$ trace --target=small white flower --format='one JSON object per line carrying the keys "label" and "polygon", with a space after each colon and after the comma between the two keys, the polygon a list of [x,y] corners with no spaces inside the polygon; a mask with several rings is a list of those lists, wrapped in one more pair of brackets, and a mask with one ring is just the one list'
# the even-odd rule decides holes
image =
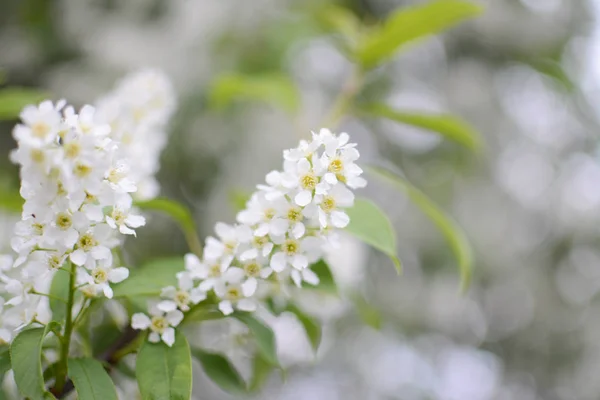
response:
{"label": "small white flower", "polygon": [[252,297],[255,293],[257,288],[257,284],[255,280],[248,280],[244,281],[245,274],[242,269],[231,267],[225,273],[222,279],[216,282],[214,289],[215,293],[221,300],[218,307],[224,315],[230,315],[236,309],[251,312],[257,309],[256,301]]}
{"label": "small white flower", "polygon": [[301,240],[290,238],[274,238],[279,246],[279,251],[272,255],[270,266],[276,272],[283,272],[289,265],[298,270],[304,270],[310,263],[318,260],[321,251],[321,246],[322,242],[316,237],[306,237]]}
{"label": "small white flower", "polygon": [[75,250],[70,255],[70,259],[76,266],[85,266],[89,269],[94,269],[96,261],[102,260],[108,264],[112,264],[112,254],[110,249],[113,247],[112,239],[113,240],[111,228],[105,224],[99,224],[87,230],[80,233],[75,245]]}
{"label": "small white flower", "polygon": [[163,288],[161,292],[161,297],[169,299],[170,300],[161,301],[157,307],[163,311],[167,312],[172,311],[178,308],[182,311],[188,311],[190,308],[190,304],[194,306],[206,298],[206,293],[198,287],[193,287],[193,280],[189,272],[183,272],[178,274],[178,287],[170,286]]}
{"label": "small white flower", "polygon": [[312,216],[317,216],[321,227],[326,229],[330,224],[337,228],[345,228],[350,221],[349,216],[341,209],[351,207],[354,205],[354,194],[342,184],[338,183],[333,186],[326,195],[319,195],[315,196],[315,202],[305,209],[305,214]]}
{"label": "small white flower", "polygon": [[129,275],[129,270],[124,267],[113,268],[111,267],[105,267],[98,265],[87,274],[86,271],[84,280],[88,285],[94,287],[94,292],[98,291],[102,291],[107,298],[113,298],[113,291],[109,283],[119,283],[126,279]]}
{"label": "small white flower", "polygon": [[142,216],[133,214],[131,209],[132,203],[132,199],[128,194],[123,196],[120,196],[110,213],[106,217],[106,222],[111,228],[120,230],[118,231],[125,235],[137,235],[134,229],[145,225],[145,218]]}
{"label": "small white flower", "polygon": [[161,340],[170,347],[175,343],[175,331],[174,327],[178,326],[183,319],[183,313],[177,309],[166,313],[157,308],[156,305],[151,306],[149,311],[150,317],[143,313],[137,313],[132,316],[132,326],[134,329],[141,330],[150,329],[150,333],[148,337],[149,341],[156,343]]}

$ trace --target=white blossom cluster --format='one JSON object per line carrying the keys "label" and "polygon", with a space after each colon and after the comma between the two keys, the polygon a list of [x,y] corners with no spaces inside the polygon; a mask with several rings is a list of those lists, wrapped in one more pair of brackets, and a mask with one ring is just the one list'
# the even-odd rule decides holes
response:
{"label": "white blossom cluster", "polygon": [[120,143],[118,150],[118,156],[129,161],[131,169],[128,173],[129,178],[137,185],[138,189],[133,196],[138,200],[148,200],[157,196],[160,188],[158,183],[154,176],[159,168],[160,155],[167,142],[167,136],[166,127],[175,109],[176,103],[174,90],[169,80],[162,72],[150,68],[132,73],[124,78],[113,91],[97,101],[96,106],[98,114],[100,120],[107,123],[111,126],[111,138]]}
{"label": "white blossom cluster", "polygon": [[0,339],[10,341],[11,331],[35,321],[41,322],[40,315],[47,304],[49,285],[56,273],[70,274],[70,264],[75,266],[76,286],[88,296],[95,296],[101,293],[110,298],[113,293],[110,285],[126,279],[130,273],[126,267],[114,267],[112,250],[122,242],[124,235],[135,235],[135,229],[145,224],[145,219],[132,211],[132,193],[136,191],[136,185],[129,175],[129,166],[119,150],[119,142],[112,138],[110,125],[99,122],[94,106],[84,106],[78,113],[62,101],[55,104],[50,101],[45,101],[37,106],[26,106],[20,114],[22,122],[14,128],[13,134],[18,146],[11,154],[12,161],[20,166],[21,186],[20,192],[25,201],[21,220],[16,224],[11,246],[18,255],[14,263],[9,255],[0,260],[0,282],[9,297],[3,305],[2,322],[3,329],[0,333]]}
{"label": "white blossom cluster", "polygon": [[218,309],[227,316],[237,310],[252,312],[256,310],[259,300],[274,287],[285,286],[290,280],[300,288],[303,282],[313,285],[320,283],[318,277],[309,267],[322,258],[325,244],[337,242],[336,229],[345,228],[350,221],[344,209],[353,206],[354,200],[352,189],[364,187],[367,182],[360,176],[363,171],[356,163],[359,153],[346,133],[335,134],[324,128],[317,134],[313,132],[311,141],[301,141],[299,147],[285,151],[283,171],[273,171],[266,175],[266,184],[260,185],[248,202],[245,209],[238,214],[236,226],[217,222],[215,229],[216,237],[207,237],[202,259],[190,253],[185,258],[186,271],[178,274],[179,287],[165,287],[162,292],[163,301],[151,306],[151,317],[138,313],[133,316],[132,325],[135,329],[151,329],[150,341],[162,340],[170,346],[174,341],[174,327],[181,322],[184,312],[205,299],[211,291],[218,300]]}

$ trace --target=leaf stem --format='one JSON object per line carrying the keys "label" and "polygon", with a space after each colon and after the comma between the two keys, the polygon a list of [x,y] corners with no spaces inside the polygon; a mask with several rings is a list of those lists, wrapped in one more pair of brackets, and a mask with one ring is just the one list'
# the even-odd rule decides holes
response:
{"label": "leaf stem", "polygon": [[333,128],[337,127],[352,104],[353,101],[360,91],[363,85],[365,72],[360,67],[356,66],[347,80],[344,84],[340,93],[334,102],[327,116],[323,121],[321,126],[326,127]]}
{"label": "leaf stem", "polygon": [[57,368],[57,374],[55,388],[58,393],[62,392],[66,381],[68,368],[67,364],[73,327],[73,319],[72,310],[74,302],[75,284],[76,265],[68,261],[70,268],[69,290],[66,308],[66,315],[65,328],[61,350],[59,364]]}

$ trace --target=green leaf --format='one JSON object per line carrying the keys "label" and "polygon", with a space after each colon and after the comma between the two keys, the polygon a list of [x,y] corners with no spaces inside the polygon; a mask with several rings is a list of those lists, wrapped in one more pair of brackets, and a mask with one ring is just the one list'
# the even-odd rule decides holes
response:
{"label": "green leaf", "polygon": [[292,304],[288,304],[287,310],[295,315],[299,321],[303,326],[309,340],[315,352],[317,351],[321,342],[322,336],[322,327],[320,323],[315,318],[308,315],[301,310],[296,306]]}
{"label": "green leaf", "polygon": [[243,394],[247,393],[246,383],[236,369],[229,360],[220,354],[207,352],[200,349],[193,349],[192,354],[201,364],[207,376],[224,391],[233,394]]}
{"label": "green leaf", "polygon": [[2,378],[6,372],[11,369],[10,349],[8,345],[3,345],[1,346],[0,347],[0,380],[1,382]]}
{"label": "green leaf", "polygon": [[[52,319],[56,321],[64,321],[66,316],[66,304],[68,299],[69,287],[69,281],[70,275],[68,271],[60,269],[55,274],[52,280],[49,293],[52,297],[49,298],[49,303],[52,314]],[[62,299],[63,301],[57,300]]]}
{"label": "green leaf", "polygon": [[113,286],[114,292],[114,297],[123,297],[146,296],[159,295],[163,287],[177,284],[176,273],[185,270],[184,261],[182,257],[174,257],[154,260],[138,268],[132,269],[129,278]]}
{"label": "green leaf", "polygon": [[359,294],[355,294],[351,296],[356,309],[356,310],[362,321],[369,326],[377,330],[380,330],[382,326],[382,317],[379,311],[368,303],[364,297]]}
{"label": "green leaf", "polygon": [[229,195],[229,199],[234,210],[237,212],[244,210],[248,201],[250,200],[251,194],[246,191],[242,190],[232,190]]}
{"label": "green leaf", "polygon": [[346,229],[346,231],[352,234],[364,242],[381,251],[390,257],[399,273],[401,272],[401,263],[397,256],[396,247],[396,237],[395,232],[389,220],[383,211],[371,201],[361,198],[357,198],[352,208],[345,210],[350,218],[350,222]]}
{"label": "green leaf", "polygon": [[189,311],[185,313],[184,319],[181,323],[198,322],[212,320],[222,319],[226,317],[214,304],[205,304],[204,302],[196,305],[192,307]]}
{"label": "green leaf", "polygon": [[[109,319],[93,329],[91,332],[91,340],[92,354],[95,356],[99,356],[102,354],[119,339],[122,334],[122,330],[112,318]],[[142,311],[146,312],[147,308]]]}
{"label": "green leaf", "polygon": [[191,251],[198,255],[202,253],[202,246],[197,235],[197,230],[192,213],[191,212],[188,207],[176,201],[164,198],[156,198],[154,199],[135,203],[136,206],[145,210],[161,212],[169,216],[179,225],[185,236]]}
{"label": "green leaf", "polygon": [[99,361],[91,358],[72,358],[68,360],[68,374],[74,384],[79,400],[116,400],[118,399],[115,387],[111,379]]}
{"label": "green leaf", "polygon": [[466,235],[460,227],[452,218],[448,216],[431,200],[423,193],[409,182],[401,177],[383,168],[372,167],[368,170],[386,182],[404,192],[414,204],[418,206],[421,210],[438,228],[445,237],[449,244],[457,260],[461,279],[461,290],[464,291],[468,288],[471,278],[472,273],[473,255],[471,247]]}
{"label": "green leaf", "polygon": [[524,62],[528,64],[538,72],[552,79],[557,83],[563,87],[561,88],[568,92],[573,92],[577,87],[570,76],[564,69],[559,62],[550,58],[541,59],[525,60]]}
{"label": "green leaf", "polygon": [[249,390],[253,392],[259,391],[263,387],[273,370],[274,370],[274,366],[262,357],[260,353],[256,353],[254,357],[253,362],[253,371],[252,376],[249,383]]}
{"label": "green leaf", "polygon": [[13,88],[0,89],[0,120],[8,120],[17,119],[22,109],[27,105],[36,104],[48,97],[47,93],[40,91],[36,89],[11,87]]}
{"label": "green leaf", "polygon": [[264,359],[272,365],[278,366],[279,362],[277,357],[275,337],[272,330],[260,320],[249,313],[237,312],[233,314],[233,316],[248,326],[255,339],[258,350]]}
{"label": "green leaf", "polygon": [[43,375],[41,357],[43,341],[45,337],[53,328],[57,328],[59,324],[55,322],[51,322],[44,328],[35,328],[24,330],[15,337],[10,348],[10,356],[14,373],[14,379],[21,394],[25,397],[34,400],[41,400],[54,399],[55,397],[46,390]]}
{"label": "green leaf", "polygon": [[440,134],[448,139],[458,143],[475,152],[480,149],[482,142],[480,135],[473,127],[463,120],[450,114],[437,114],[414,112],[395,110],[384,104],[372,104],[361,109],[368,115],[386,118],[401,123],[436,132]]}
{"label": "green leaf", "polygon": [[361,23],[354,13],[347,8],[334,5],[326,5],[328,6],[319,5],[315,13],[315,19],[326,32],[332,32],[341,34],[344,40],[342,49],[348,53],[352,54],[359,39],[361,31]]}
{"label": "green leaf", "polygon": [[281,108],[290,113],[297,111],[300,105],[300,99],[298,91],[295,85],[291,79],[284,75],[276,73],[256,75],[255,76],[236,74],[225,74],[218,77],[211,87],[208,95],[211,106],[217,108],[225,108],[231,104],[236,100],[249,100],[265,102]]}
{"label": "green leaf", "polygon": [[364,68],[372,68],[392,57],[401,47],[410,42],[430,35],[436,34],[457,24],[464,20],[479,15],[482,10],[480,6],[464,0],[437,0],[425,4],[402,8],[392,14],[383,25],[375,28],[361,39],[356,54],[358,60]]}
{"label": "green leaf", "polygon": [[11,190],[0,187],[0,209],[12,213],[21,213],[22,208],[24,201],[17,190]]}
{"label": "green leaf", "polygon": [[154,343],[146,341],[142,346],[138,354],[136,364],[136,375],[141,395],[143,400],[187,400],[191,399],[192,381],[191,353],[189,345],[184,335],[177,331],[175,342],[171,348],[162,342]]}
{"label": "green leaf", "polygon": [[326,293],[337,295],[338,293],[338,289],[334,278],[330,268],[328,264],[322,259],[308,267],[319,277],[319,283],[316,288]]}

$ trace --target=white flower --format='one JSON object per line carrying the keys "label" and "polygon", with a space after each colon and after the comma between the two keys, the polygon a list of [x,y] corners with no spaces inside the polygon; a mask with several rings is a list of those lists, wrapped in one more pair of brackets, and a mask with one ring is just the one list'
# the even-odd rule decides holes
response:
{"label": "white flower", "polygon": [[319,277],[311,270],[307,268],[300,271],[296,269],[291,270],[290,275],[293,281],[297,287],[301,287],[302,281],[304,281],[314,286],[318,285],[320,281]]}
{"label": "white flower", "polygon": [[233,257],[236,253],[238,246],[242,243],[246,243],[250,241],[252,237],[252,231],[248,226],[242,225],[232,226],[220,222],[215,225],[215,231],[220,240],[218,240],[212,237],[208,237],[206,241],[206,246],[204,250],[204,257],[210,259],[216,259],[224,256]]}
{"label": "white flower", "polygon": [[137,235],[134,229],[145,225],[145,219],[143,216],[137,215],[131,213],[132,200],[129,195],[123,195],[118,197],[117,203],[113,207],[109,215],[106,216],[106,223],[113,229],[118,229],[120,233],[128,235]]}
{"label": "white flower", "polygon": [[324,195],[316,195],[314,203],[309,206],[305,209],[305,213],[312,216],[316,214],[318,218],[321,227],[326,228],[330,224],[337,228],[345,228],[350,221],[349,216],[340,208],[345,208],[352,207],[354,203],[354,194],[341,183],[337,183]]}
{"label": "white flower", "polygon": [[183,311],[188,311],[190,308],[190,304],[195,305],[207,298],[206,297],[206,293],[198,287],[193,287],[193,280],[189,272],[183,272],[178,274],[178,287],[170,286],[163,288],[161,292],[161,297],[171,299],[169,300],[161,301],[157,307],[161,310],[167,312],[172,311],[178,308]]}
{"label": "white flower", "polygon": [[103,260],[109,264],[112,264],[112,254],[110,248],[113,247],[111,243],[112,235],[112,230],[107,224],[98,224],[85,231],[80,233],[75,246],[75,250],[70,255],[70,260],[78,266],[85,266],[89,269],[94,269],[96,261]]}
{"label": "white flower", "polygon": [[255,294],[257,286],[255,280],[248,280],[244,281],[245,274],[243,270],[235,267],[230,267],[224,274],[222,279],[216,282],[214,289],[215,294],[221,299],[218,305],[219,310],[226,315],[230,315],[236,309],[243,311],[255,311],[257,307],[256,301],[251,297]]}
{"label": "white flower", "polygon": [[275,238],[276,242],[279,246],[279,251],[275,252],[271,258],[270,267],[276,272],[283,272],[289,264],[295,269],[302,270],[308,266],[310,262],[314,262],[318,260],[321,250],[322,241],[315,237],[306,237],[301,240],[290,238]]}
{"label": "white flower", "polygon": [[109,283],[119,283],[126,279],[129,275],[129,270],[124,267],[113,268],[111,267],[105,267],[98,265],[89,272],[89,274],[86,273],[82,281],[95,288],[91,291],[94,293],[101,290],[108,299],[113,298],[113,291]]}
{"label": "white flower", "polygon": [[285,164],[290,166],[285,170],[285,177],[282,184],[289,189],[296,189],[297,191],[294,196],[294,200],[297,205],[304,207],[310,203],[315,193],[323,193],[327,190],[328,185],[325,181],[321,182],[320,174],[323,172],[319,169],[315,169],[309,160],[304,157],[294,164]]}
{"label": "white flower", "polygon": [[148,337],[149,341],[156,343],[161,340],[170,347],[175,343],[175,331],[174,327],[178,326],[183,319],[183,314],[180,310],[175,310],[167,312],[166,313],[158,309],[156,305],[151,306],[149,311],[150,317],[148,315],[141,313],[137,313],[132,316],[132,322],[131,326],[135,329],[140,330],[150,329],[150,333]]}
{"label": "white flower", "polygon": [[51,101],[44,101],[37,107],[32,105],[26,106],[20,114],[20,117],[23,123],[16,126],[13,132],[13,136],[16,141],[29,146],[40,147],[53,143],[56,139],[58,133],[62,128],[62,117],[60,113],[61,104],[54,105]]}

